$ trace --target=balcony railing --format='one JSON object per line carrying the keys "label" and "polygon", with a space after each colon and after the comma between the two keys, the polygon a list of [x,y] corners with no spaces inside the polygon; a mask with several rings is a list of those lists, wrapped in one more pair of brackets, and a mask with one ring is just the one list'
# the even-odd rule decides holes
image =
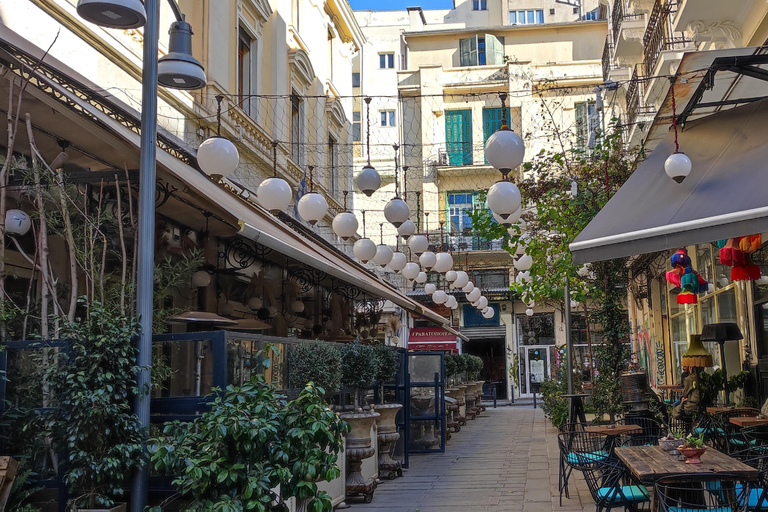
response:
{"label": "balcony railing", "polygon": [[447,229],[443,232],[431,230],[427,235],[430,242],[430,250],[434,251],[453,252],[488,251],[504,251],[504,241],[502,238],[496,239],[489,239],[469,233],[448,232]]}
{"label": "balcony railing", "polygon": [[677,11],[678,4],[677,0],[657,0],[649,18],[649,22],[643,38],[644,54],[643,63],[647,73],[653,74],[662,52],[668,50],[682,50],[693,42],[682,33],[675,33],[672,26],[673,16]]}
{"label": "balcony railing", "polygon": [[648,108],[644,106],[643,96],[644,84],[643,80],[644,76],[643,68],[643,64],[636,64],[633,70],[632,78],[628,86],[626,98],[626,124],[630,127],[635,123],[639,115],[648,112]]}
{"label": "balcony railing", "polygon": [[626,13],[625,6],[626,0],[614,0],[612,11],[612,27],[613,41],[614,45],[617,43],[621,32],[621,26],[624,20],[637,19],[642,19],[642,13],[630,14]]}
{"label": "balcony railing", "polygon": [[613,43],[612,34],[607,34],[602,57],[602,69],[604,82],[609,80],[610,71],[619,67],[613,63],[613,52],[615,47]]}

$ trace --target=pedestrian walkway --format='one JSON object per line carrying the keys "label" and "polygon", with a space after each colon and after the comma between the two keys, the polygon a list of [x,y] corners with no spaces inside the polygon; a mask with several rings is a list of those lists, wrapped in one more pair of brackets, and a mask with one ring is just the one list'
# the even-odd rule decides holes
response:
{"label": "pedestrian walkway", "polygon": [[558,454],[556,431],[545,418],[541,409],[514,406],[488,410],[457,433],[449,441],[444,454],[415,455],[410,458],[410,468],[406,470],[403,478],[381,482],[370,504],[348,501],[354,510],[377,512],[449,512],[480,511],[571,512],[594,511],[594,506],[582,477],[577,475],[572,476],[571,499],[563,499],[563,506],[559,507],[558,480]]}

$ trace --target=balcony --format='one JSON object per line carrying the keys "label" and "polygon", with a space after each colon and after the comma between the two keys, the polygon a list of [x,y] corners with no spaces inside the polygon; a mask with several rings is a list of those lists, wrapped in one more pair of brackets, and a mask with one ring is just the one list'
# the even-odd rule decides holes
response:
{"label": "balcony", "polygon": [[612,11],[611,28],[614,50],[614,59],[624,58],[625,59],[634,56],[640,56],[642,53],[642,38],[645,27],[645,15],[642,9],[635,9],[629,10],[626,6],[626,0],[614,0]]}
{"label": "balcony", "polygon": [[645,105],[644,96],[645,82],[642,80],[645,74],[643,64],[638,64],[634,67],[631,80],[628,86],[626,97],[626,123],[629,132],[633,132],[633,130],[638,124],[650,120],[653,116],[656,110]]}
{"label": "balcony", "polygon": [[693,41],[687,37],[684,32],[675,32],[673,28],[673,21],[678,5],[677,0],[659,0],[654,6],[649,18],[649,22],[643,37],[644,54],[643,59],[644,68],[650,76],[657,76],[656,69],[664,52],[680,53],[679,57],[675,54],[674,59],[679,60],[685,50],[694,49]]}

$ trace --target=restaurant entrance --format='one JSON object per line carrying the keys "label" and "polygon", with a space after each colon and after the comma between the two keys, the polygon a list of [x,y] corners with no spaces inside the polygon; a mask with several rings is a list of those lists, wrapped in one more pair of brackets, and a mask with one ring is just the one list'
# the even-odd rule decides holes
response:
{"label": "restaurant entrance", "polygon": [[520,389],[520,397],[532,397],[534,390],[539,393],[538,385],[539,385],[552,376],[552,371],[556,366],[556,351],[554,345],[546,346],[540,346],[523,346],[519,347],[519,363],[520,373],[519,377]]}

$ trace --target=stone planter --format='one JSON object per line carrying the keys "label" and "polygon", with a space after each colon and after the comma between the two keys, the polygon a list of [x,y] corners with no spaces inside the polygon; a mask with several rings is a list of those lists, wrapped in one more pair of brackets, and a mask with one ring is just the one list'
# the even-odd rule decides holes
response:
{"label": "stone planter", "polygon": [[465,426],[467,424],[466,411],[467,406],[466,401],[466,394],[465,396],[466,384],[461,384],[456,386],[458,391],[456,393],[457,404],[459,408],[457,415],[455,418],[456,422],[461,426]]}
{"label": "stone planter", "polygon": [[402,404],[383,404],[374,406],[376,411],[381,416],[376,420],[377,426],[377,435],[379,456],[378,459],[378,465],[380,473],[386,472],[389,479],[393,479],[397,476],[402,476],[401,462],[393,459],[390,454],[393,446],[400,438],[400,434],[397,430],[396,419],[397,412],[402,408]]}
{"label": "stone planter", "polygon": [[345,450],[348,466],[346,485],[346,493],[348,497],[363,496],[366,503],[371,503],[376,485],[376,479],[365,479],[362,474],[362,461],[372,456],[376,451],[371,442],[371,428],[380,414],[376,412],[364,412],[342,413],[339,417],[350,424],[350,431],[345,434],[346,442]]}
{"label": "stone planter", "polygon": [[447,429],[453,429],[454,432],[459,432],[461,428],[458,421],[460,407],[459,406],[459,389],[454,387],[452,388],[447,388],[445,391],[446,396],[457,401],[455,403],[446,403],[446,439],[450,441],[450,433]]}
{"label": "stone planter", "polygon": [[476,407],[478,414],[485,411],[486,407],[482,404],[483,390],[483,386],[485,383],[485,381],[477,381],[473,384],[475,384]]}
{"label": "stone planter", "polygon": [[476,399],[476,395],[474,389],[475,386],[473,382],[468,383],[464,392],[465,394],[466,409],[465,415],[467,419],[474,420],[478,412],[475,406]]}

